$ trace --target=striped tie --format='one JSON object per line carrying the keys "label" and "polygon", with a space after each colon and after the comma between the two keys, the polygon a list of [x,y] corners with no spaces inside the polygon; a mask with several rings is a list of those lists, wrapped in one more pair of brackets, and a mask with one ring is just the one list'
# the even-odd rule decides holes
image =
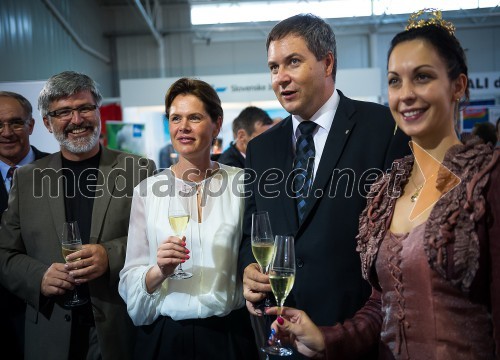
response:
{"label": "striped tie", "polygon": [[299,221],[301,221],[305,213],[306,201],[310,188],[312,184],[314,164],[315,150],[313,138],[313,133],[316,128],[317,124],[310,121],[302,121],[299,125],[300,135],[297,140],[296,145],[296,155],[294,163],[294,176],[293,189],[297,197],[297,210]]}
{"label": "striped tie", "polygon": [[15,171],[17,167],[15,165],[14,167],[10,167],[7,173],[6,177],[7,181],[8,179],[10,184],[9,190],[12,187],[13,177]]}

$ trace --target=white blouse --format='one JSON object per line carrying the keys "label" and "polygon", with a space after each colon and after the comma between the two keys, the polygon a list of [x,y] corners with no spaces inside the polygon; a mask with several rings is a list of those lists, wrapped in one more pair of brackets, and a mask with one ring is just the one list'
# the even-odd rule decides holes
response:
{"label": "white blouse", "polygon": [[[205,318],[212,316],[224,316],[244,305],[242,284],[237,274],[238,253],[241,240],[244,199],[243,194],[243,170],[221,164],[218,172],[200,183],[191,183],[175,178],[170,168],[141,182],[134,190],[131,210],[126,257],[124,267],[120,272],[119,293],[126,303],[129,315],[136,326],[152,324],[160,315],[170,317],[175,320]],[[180,280],[166,279],[156,291],[151,294],[146,291],[145,277],[149,269],[157,264],[157,247],[170,236],[175,234],[168,221],[168,209],[171,201],[179,201],[179,191],[187,191],[191,194],[188,198],[190,203],[191,215],[185,234],[190,257],[182,265],[182,269],[193,274],[192,278]],[[196,189],[201,189],[202,203],[202,222],[198,221]]]}

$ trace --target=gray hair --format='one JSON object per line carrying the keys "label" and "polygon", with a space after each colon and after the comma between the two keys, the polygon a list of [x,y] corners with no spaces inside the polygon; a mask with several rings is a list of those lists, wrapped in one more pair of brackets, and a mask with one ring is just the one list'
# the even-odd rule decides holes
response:
{"label": "gray hair", "polygon": [[315,56],[318,61],[322,60],[327,56],[328,52],[332,52],[334,58],[334,62],[332,72],[332,77],[334,81],[336,80],[337,62],[337,56],[335,35],[332,28],[321,18],[312,14],[299,14],[283,20],[273,27],[267,38],[266,45],[266,50],[269,50],[269,46],[272,41],[279,40],[289,35],[293,35],[301,37],[305,40],[308,48]]}
{"label": "gray hair", "polygon": [[70,96],[83,91],[90,91],[95,101],[97,106],[100,106],[102,100],[102,96],[98,89],[95,81],[85,74],[72,71],[66,71],[50,77],[41,91],[38,100],[38,109],[40,110],[42,117],[45,117],[49,111],[49,107],[51,102]]}
{"label": "gray hair", "polygon": [[12,92],[8,91],[0,91],[0,97],[4,97],[11,98],[17,100],[23,109],[26,117],[32,118],[32,106],[30,102],[23,96],[17,93]]}

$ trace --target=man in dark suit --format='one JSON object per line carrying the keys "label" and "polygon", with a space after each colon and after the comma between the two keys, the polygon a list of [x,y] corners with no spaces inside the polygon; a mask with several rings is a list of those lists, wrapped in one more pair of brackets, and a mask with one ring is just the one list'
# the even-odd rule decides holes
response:
{"label": "man in dark suit", "polygon": [[249,141],[263,132],[273,125],[273,121],[265,111],[255,106],[249,106],[242,110],[238,116],[234,120],[232,126],[234,140],[230,145],[220,156],[217,161],[223,164],[237,167],[244,168],[247,145]]}
{"label": "man in dark suit", "polygon": [[[246,202],[244,220],[244,237],[240,252],[240,269],[243,273],[244,293],[250,311],[257,315],[256,306],[271,291],[268,276],[260,273],[251,251],[251,214],[256,211],[268,210],[274,234],[291,234],[295,236],[296,264],[295,283],[286,304],[306,311],[317,325],[331,325],[344,322],[354,316],[362,307],[369,307],[372,315],[381,321],[379,296],[375,293],[370,299],[371,287],[362,279],[360,259],[356,249],[359,216],[366,203],[366,196],[370,184],[385,171],[395,157],[400,157],[410,152],[406,138],[399,131],[395,134],[395,123],[386,107],[377,104],[351,100],[335,88],[337,58],[334,32],[322,19],[310,14],[302,14],[283,20],[273,28],[267,39],[268,62],[274,91],[282,106],[292,115],[249,143],[246,161],[248,180],[246,184]],[[340,343],[345,336],[357,336],[355,325],[348,331],[338,331]],[[378,332],[375,337],[367,340],[367,347],[376,345]]]}
{"label": "man in dark suit", "polygon": [[[102,97],[94,81],[84,74],[68,71],[50,77],[39,96],[39,107],[46,127],[59,142],[61,151],[43,158],[16,170],[7,208],[3,216],[0,231],[0,284],[27,302],[25,329],[25,359],[37,359],[49,357],[53,359],[130,359],[133,353],[135,338],[135,329],[127,313],[126,307],[118,292],[119,272],[123,266],[126,249],[128,226],[133,188],[142,180],[154,172],[154,162],[133,155],[110,150],[100,146],[100,122],[99,108]],[[64,258],[61,249],[63,223],[67,221],[78,221],[83,248]],[[64,302],[77,284],[79,296],[87,300],[86,304],[73,308],[66,307]]]}
{"label": "man in dark suit", "polygon": [[[32,116],[32,104],[23,96],[14,92],[0,91],[0,170],[3,181],[0,182],[0,220],[8,202],[8,196],[12,182],[12,175],[15,168],[25,165],[49,154],[40,151],[30,144],[29,137],[33,130],[35,122]],[[9,353],[11,359],[22,359],[24,343],[24,323],[25,303],[17,297],[0,285],[0,341],[0,346],[5,353]]]}

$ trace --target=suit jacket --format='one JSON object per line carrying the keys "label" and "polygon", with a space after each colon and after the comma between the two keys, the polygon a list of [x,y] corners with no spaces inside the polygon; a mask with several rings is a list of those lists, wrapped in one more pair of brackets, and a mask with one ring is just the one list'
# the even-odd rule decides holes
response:
{"label": "suit jacket", "polygon": [[236,167],[243,168],[245,167],[245,159],[241,153],[236,147],[233,142],[232,142],[229,147],[229,148],[224,151],[220,156],[217,161],[223,164]]}
{"label": "suit jacket", "polygon": [[[60,239],[65,218],[61,155],[59,152],[17,169],[7,208],[3,216],[0,231],[0,282],[9,290],[27,302],[25,330],[25,359],[45,358],[49,353],[51,359],[68,359],[71,331],[72,313],[59,305],[61,299],[57,297],[46,298],[41,293],[42,276],[53,262],[65,263],[61,251]],[[125,256],[130,208],[134,186],[153,172],[155,167],[153,162],[133,155],[102,148],[97,183],[98,196],[94,199],[89,244],[100,244],[106,249],[109,261],[109,269],[105,274],[88,283],[94,318],[103,359],[128,359],[133,353],[135,330],[127,313],[125,305],[117,291],[119,272],[123,266]]]}
{"label": "suit jacket", "polygon": [[[3,181],[0,181],[0,219],[1,221],[2,214],[7,207],[9,193],[8,192]],[[36,147],[32,146],[33,152],[34,150],[35,160],[37,160],[45,156],[49,155],[49,153],[42,152],[37,149]]]}
{"label": "suit jacket", "polygon": [[376,104],[351,100],[339,91],[340,101],[323,152],[308,201],[305,215],[302,222],[298,221],[291,174],[294,160],[292,120],[290,116],[250,142],[246,154],[247,182],[243,241],[240,250],[240,271],[255,261],[251,252],[251,214],[256,211],[268,210],[274,235],[290,234],[295,236],[296,262],[296,274],[295,283],[286,303],[305,311],[317,325],[332,325],[350,318],[365,304],[371,292],[370,285],[362,278],[360,258],[356,250],[356,239],[359,217],[366,204],[365,196],[369,190],[369,185],[382,173],[395,157],[401,157],[410,152],[406,136],[398,132],[394,135],[395,124],[387,107]]}
{"label": "suit jacket", "polygon": [[[26,306],[23,301],[0,285],[0,316],[2,320],[0,323],[0,347],[10,354],[11,359],[23,359],[24,337],[24,315]],[[7,207],[8,201],[8,192],[3,181],[0,181],[0,222],[3,213]],[[36,147],[32,146],[36,160],[50,154],[39,151]]]}

